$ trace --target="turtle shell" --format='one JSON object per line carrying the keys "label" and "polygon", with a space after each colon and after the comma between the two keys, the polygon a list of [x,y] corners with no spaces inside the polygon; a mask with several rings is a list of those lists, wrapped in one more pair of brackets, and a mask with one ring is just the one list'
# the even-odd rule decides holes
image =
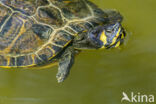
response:
{"label": "turtle shell", "polygon": [[15,67],[21,67],[32,66],[47,62],[53,59],[57,54],[61,52],[64,47],[68,46],[69,43],[71,43],[75,36],[84,31],[89,31],[89,29],[93,28],[98,25],[102,25],[108,22],[108,18],[107,14],[88,1],[82,0],[1,0],[0,3],[0,67],[6,67],[4,68]]}

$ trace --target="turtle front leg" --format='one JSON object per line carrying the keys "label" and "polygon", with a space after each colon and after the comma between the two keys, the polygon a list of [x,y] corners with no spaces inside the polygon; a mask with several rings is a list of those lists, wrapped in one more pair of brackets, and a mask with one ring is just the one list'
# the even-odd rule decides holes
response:
{"label": "turtle front leg", "polygon": [[71,45],[70,47],[67,47],[62,54],[59,60],[59,63],[58,72],[56,76],[56,77],[58,81],[58,83],[62,82],[66,79],[69,74],[71,68],[74,63],[75,50],[74,49]]}

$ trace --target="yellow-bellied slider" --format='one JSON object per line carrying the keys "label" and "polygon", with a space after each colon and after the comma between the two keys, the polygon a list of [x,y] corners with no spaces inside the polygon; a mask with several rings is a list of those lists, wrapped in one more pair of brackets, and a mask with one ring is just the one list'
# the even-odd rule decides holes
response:
{"label": "yellow-bellied slider", "polygon": [[121,25],[122,17],[118,12],[109,10],[103,11],[95,5],[87,0],[1,0],[0,3],[0,67],[6,68],[15,67],[24,67],[35,66],[48,63],[54,62],[54,60],[58,60],[59,62],[58,74],[57,75],[58,82],[62,82],[67,76],[71,67],[74,62],[74,58],[76,50],[85,49],[94,49],[115,47],[119,46],[123,40],[125,34]]}

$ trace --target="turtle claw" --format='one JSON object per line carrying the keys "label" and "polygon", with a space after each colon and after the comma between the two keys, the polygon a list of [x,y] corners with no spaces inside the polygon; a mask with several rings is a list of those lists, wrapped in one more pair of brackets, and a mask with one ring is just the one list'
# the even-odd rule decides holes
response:
{"label": "turtle claw", "polygon": [[58,73],[56,76],[58,83],[60,83],[64,81],[65,79],[66,78],[64,73]]}

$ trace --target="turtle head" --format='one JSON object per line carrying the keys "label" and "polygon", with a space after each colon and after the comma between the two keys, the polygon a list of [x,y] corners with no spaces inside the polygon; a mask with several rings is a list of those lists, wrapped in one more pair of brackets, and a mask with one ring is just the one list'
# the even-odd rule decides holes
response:
{"label": "turtle head", "polygon": [[119,22],[118,22],[114,24],[104,25],[106,26],[101,26],[97,27],[89,33],[89,38],[91,41],[91,43],[99,48],[105,48],[118,47],[121,43],[122,45],[125,35],[126,35],[124,30]]}

